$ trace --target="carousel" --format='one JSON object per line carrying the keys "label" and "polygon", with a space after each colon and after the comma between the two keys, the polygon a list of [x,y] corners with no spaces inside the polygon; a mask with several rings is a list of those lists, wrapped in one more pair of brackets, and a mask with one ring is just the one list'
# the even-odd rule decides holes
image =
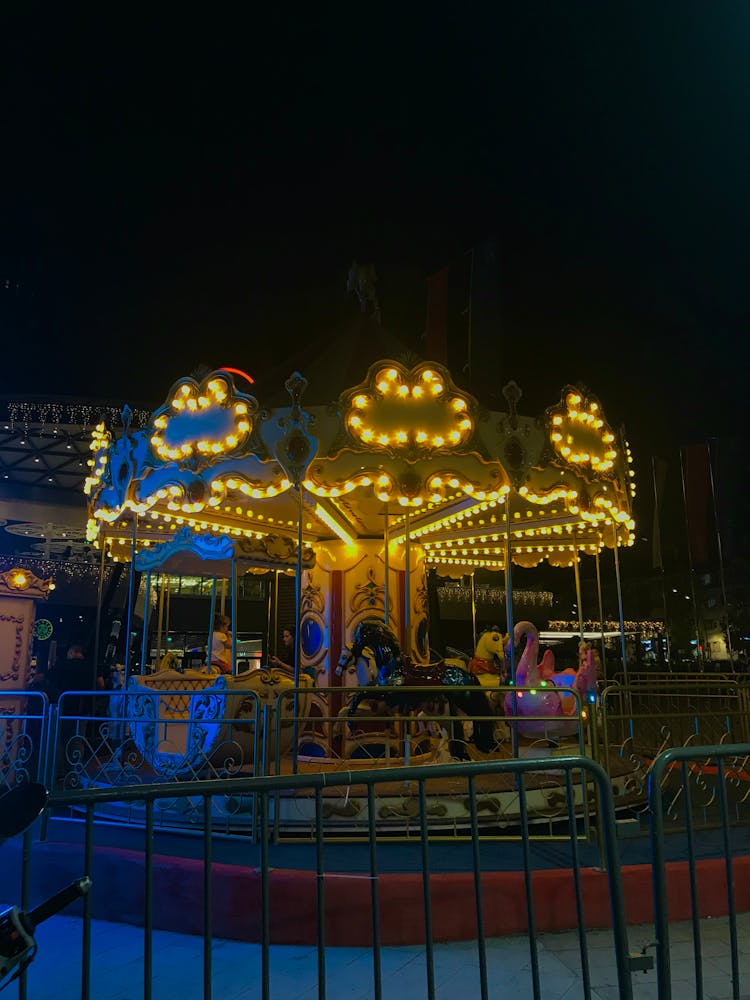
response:
{"label": "carousel", "polygon": [[[410,365],[386,358],[370,366],[357,384],[346,386],[326,405],[305,405],[306,378],[295,372],[286,382],[286,405],[266,406],[252,395],[243,375],[226,369],[178,380],[144,429],[131,430],[126,407],[119,437],[101,423],[93,430],[88,480],[88,538],[102,557],[131,563],[126,635],[140,633],[140,641],[127,644],[120,692],[110,698],[126,748],[80,768],[77,779],[95,784],[129,780],[122,760],[138,761],[142,781],[331,770],[516,755],[594,752],[593,715],[601,660],[596,644],[581,647],[580,669],[557,673],[549,651],[539,658],[538,629],[530,622],[513,622],[513,566],[534,567],[545,561],[575,576],[583,637],[578,561],[610,555],[619,586],[619,550],[634,543],[632,456],[622,432],[610,426],[598,397],[569,385],[542,415],[527,417],[516,410],[522,391],[512,382],[503,389],[507,410],[493,412],[456,384],[446,366],[426,361]],[[498,627],[478,636],[464,659],[430,647],[429,576],[471,578],[480,567],[501,573],[507,598]],[[238,580],[247,573],[294,576],[297,627],[289,664],[279,663],[266,647],[256,669],[240,669],[236,632]],[[201,625],[208,635],[203,661],[182,669],[161,643],[164,583],[185,572],[213,580]],[[469,818],[469,804],[438,772],[428,788],[430,821],[438,829],[457,832]],[[331,829],[367,829],[367,795],[354,781],[344,796],[332,788],[325,815]],[[518,796],[497,777],[477,786],[479,814],[496,826],[512,825]],[[383,785],[376,804],[381,827],[407,829],[416,814],[413,790]],[[565,804],[553,766],[529,791],[529,814],[548,823]],[[276,830],[309,828],[313,799],[297,795],[276,801]],[[232,801],[225,814],[229,824],[253,823],[252,802]],[[624,801],[633,776],[625,764],[611,772]],[[216,626],[217,580],[229,597],[225,624]],[[225,629],[225,660],[214,659],[210,630]],[[578,789],[582,810],[587,790]]]}

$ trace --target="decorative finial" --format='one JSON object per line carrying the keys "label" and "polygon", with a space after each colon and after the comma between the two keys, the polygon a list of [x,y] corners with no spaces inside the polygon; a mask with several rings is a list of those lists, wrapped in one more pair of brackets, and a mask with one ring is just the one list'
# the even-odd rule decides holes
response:
{"label": "decorative finial", "polygon": [[503,387],[502,392],[508,404],[509,420],[510,426],[514,429],[518,426],[517,405],[523,393],[521,389],[515,381],[512,380]]}
{"label": "decorative finial", "polygon": [[359,265],[355,259],[350,267],[347,284],[347,291],[356,293],[359,301],[361,312],[366,313],[370,307],[379,324],[381,319],[381,313],[376,291],[377,275],[373,264]]}

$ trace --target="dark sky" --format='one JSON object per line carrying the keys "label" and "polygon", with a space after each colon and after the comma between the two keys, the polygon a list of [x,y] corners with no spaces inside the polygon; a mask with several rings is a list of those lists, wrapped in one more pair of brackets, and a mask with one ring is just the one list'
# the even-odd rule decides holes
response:
{"label": "dark sky", "polygon": [[20,283],[18,298],[0,312],[4,354],[1,392],[55,392],[160,402],[172,381],[199,364],[231,364],[257,373],[355,314],[344,285],[351,257],[376,264],[384,324],[416,350],[424,324],[426,276],[450,262],[458,274],[468,248],[492,236],[498,249],[500,329],[477,331],[475,367],[494,391],[514,377],[526,392],[520,409],[535,413],[555,401],[565,381],[582,381],[599,393],[612,420],[624,420],[641,452],[728,431],[746,414],[750,207],[750,9],[743,3],[454,5],[453,15],[435,13],[441,5],[341,5],[333,13],[258,15],[241,20],[203,12],[191,20],[178,6],[154,20],[150,7],[123,7],[100,20],[69,5],[42,5],[3,15],[2,200],[0,279]]}

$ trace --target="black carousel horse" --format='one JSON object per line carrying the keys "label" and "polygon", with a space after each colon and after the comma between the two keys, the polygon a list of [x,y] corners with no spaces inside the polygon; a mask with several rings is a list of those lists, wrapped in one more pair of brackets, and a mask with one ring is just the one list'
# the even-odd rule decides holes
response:
{"label": "black carousel horse", "polygon": [[[460,667],[440,661],[423,667],[414,665],[403,657],[396,635],[379,619],[365,619],[356,627],[351,648],[342,652],[338,666],[342,669],[361,656],[366,648],[371,650],[377,669],[377,678],[371,685],[387,690],[377,696],[389,706],[404,711],[416,709],[426,701],[445,699],[452,709],[459,709],[470,717],[493,715],[488,701],[476,677]],[[495,745],[493,720],[486,719],[473,722],[473,740],[478,749],[489,753]],[[420,694],[416,692],[398,693],[398,687],[424,686],[445,687],[445,692]],[[350,719],[354,716],[361,701],[373,696],[361,691],[353,699],[348,711]],[[452,740],[453,756],[466,756],[465,752],[461,753]],[[450,689],[466,686],[478,689],[470,691]]]}

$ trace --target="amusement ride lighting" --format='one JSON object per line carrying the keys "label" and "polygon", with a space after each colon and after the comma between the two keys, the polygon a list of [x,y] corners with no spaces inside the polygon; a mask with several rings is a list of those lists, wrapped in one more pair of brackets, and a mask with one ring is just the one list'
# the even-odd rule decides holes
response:
{"label": "amusement ride lighting", "polygon": [[315,513],[319,520],[325,524],[347,545],[352,546],[355,544],[355,540],[334,518],[334,517],[319,504],[316,504]]}

